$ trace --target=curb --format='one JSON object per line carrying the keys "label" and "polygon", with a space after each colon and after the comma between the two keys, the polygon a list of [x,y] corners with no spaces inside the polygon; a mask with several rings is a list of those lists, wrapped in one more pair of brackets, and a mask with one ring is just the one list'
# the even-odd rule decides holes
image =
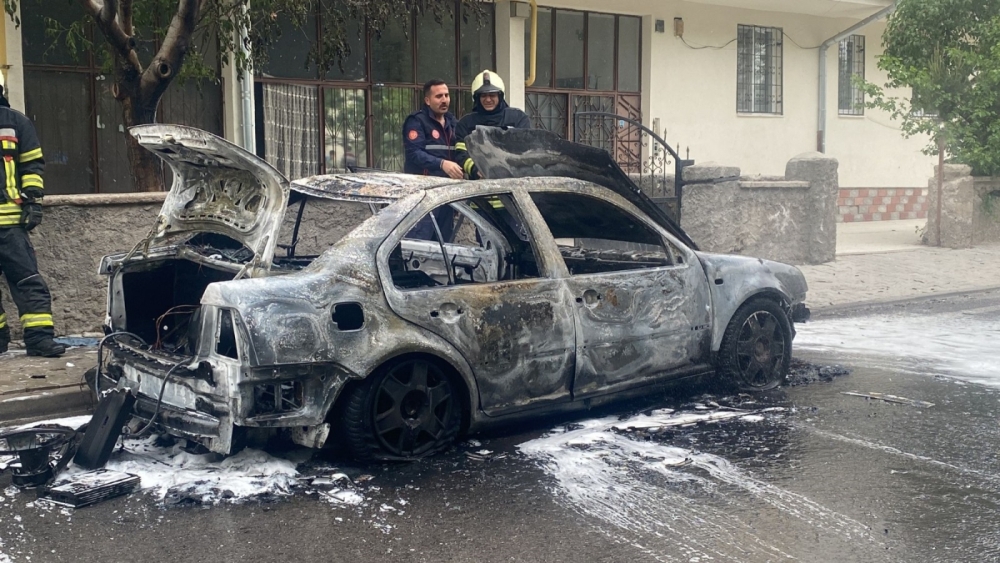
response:
{"label": "curb", "polygon": [[52,418],[91,413],[94,405],[90,392],[84,385],[72,385],[39,391],[28,391],[0,397],[0,423],[5,425],[30,422]]}
{"label": "curb", "polygon": [[976,295],[993,291],[1000,291],[1000,285],[968,290],[927,294],[888,300],[876,300],[847,303],[817,307],[810,307],[811,319],[840,316],[847,316],[865,309],[880,307],[890,307],[917,303],[939,299],[944,299]]}

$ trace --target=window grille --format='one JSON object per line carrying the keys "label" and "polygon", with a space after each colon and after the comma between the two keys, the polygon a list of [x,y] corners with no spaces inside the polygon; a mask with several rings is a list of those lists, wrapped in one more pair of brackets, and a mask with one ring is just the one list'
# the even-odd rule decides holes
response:
{"label": "window grille", "polygon": [[738,25],[737,58],[737,112],[744,113],[782,114],[783,38],[782,28]]}
{"label": "window grille", "polygon": [[839,42],[839,76],[838,107],[840,115],[864,115],[864,92],[857,83],[855,78],[864,79],[865,73],[865,37],[861,35],[852,35]]}

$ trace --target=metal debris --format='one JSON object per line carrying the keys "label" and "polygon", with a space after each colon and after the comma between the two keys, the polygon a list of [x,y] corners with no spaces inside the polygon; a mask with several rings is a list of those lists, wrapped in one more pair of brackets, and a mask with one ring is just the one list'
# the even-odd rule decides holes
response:
{"label": "metal debris", "polygon": [[879,400],[892,403],[904,404],[916,407],[926,408],[935,406],[934,404],[926,401],[911,399],[894,395],[875,392],[867,393],[852,391],[841,392],[841,394]]}

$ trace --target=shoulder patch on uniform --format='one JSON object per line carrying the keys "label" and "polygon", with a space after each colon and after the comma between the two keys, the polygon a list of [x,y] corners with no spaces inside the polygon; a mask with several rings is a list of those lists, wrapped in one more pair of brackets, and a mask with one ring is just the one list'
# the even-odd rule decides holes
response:
{"label": "shoulder patch on uniform", "polygon": [[407,134],[409,140],[413,141],[417,139],[419,135],[417,131],[412,129],[408,132],[408,136]]}
{"label": "shoulder patch on uniform", "polygon": [[435,139],[439,139],[440,137],[440,135],[438,131],[437,130],[433,130],[432,133],[432,137]]}

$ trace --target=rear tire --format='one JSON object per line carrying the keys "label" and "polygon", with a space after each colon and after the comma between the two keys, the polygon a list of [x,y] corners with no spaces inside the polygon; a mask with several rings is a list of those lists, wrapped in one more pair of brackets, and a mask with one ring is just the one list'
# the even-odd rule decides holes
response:
{"label": "rear tire", "polygon": [[385,460],[412,460],[431,456],[449,447],[455,440],[461,428],[462,404],[459,394],[460,387],[450,372],[434,361],[424,358],[405,358],[384,365],[359,384],[346,392],[340,421],[349,455],[360,461]]}
{"label": "rear tire", "polygon": [[726,328],[719,353],[717,365],[718,371],[723,380],[736,386],[742,391],[765,391],[779,386],[785,381],[791,357],[792,330],[790,320],[779,304],[769,299],[757,298],[747,302],[738,309]]}

